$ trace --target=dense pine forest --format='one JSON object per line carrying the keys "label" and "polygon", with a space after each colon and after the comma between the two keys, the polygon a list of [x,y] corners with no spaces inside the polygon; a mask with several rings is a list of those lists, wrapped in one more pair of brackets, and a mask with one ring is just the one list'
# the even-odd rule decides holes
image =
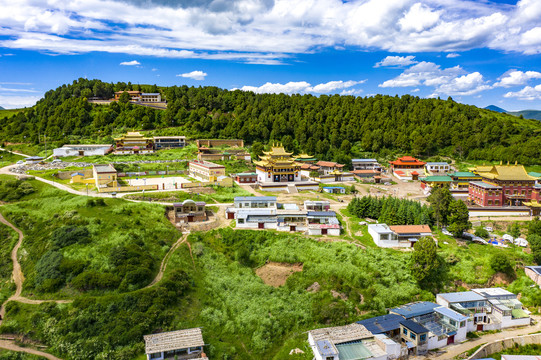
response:
{"label": "dense pine forest", "polygon": [[[159,88],[155,85],[110,84],[95,80],[80,79],[48,92],[35,106],[0,121],[0,137],[5,141],[38,142],[40,136],[46,135],[52,141],[91,139],[107,139],[112,135],[128,129],[156,130],[164,134],[183,134],[193,137],[228,138],[242,138],[248,143],[260,142],[267,143],[272,140],[282,141],[289,150],[306,152],[330,160],[348,162],[353,148],[358,152],[377,153],[381,155],[404,153],[422,156],[443,155],[467,159],[516,161],[525,165],[541,163],[541,123],[534,120],[526,120],[458,103],[452,100],[427,99],[406,95],[400,97],[377,95],[373,97],[258,94],[237,90],[231,91],[213,87],[196,87],[178,86]],[[124,90],[161,91],[169,103],[167,110],[158,110],[125,102],[114,102],[109,105],[89,104],[88,98],[111,98],[114,92]]]}

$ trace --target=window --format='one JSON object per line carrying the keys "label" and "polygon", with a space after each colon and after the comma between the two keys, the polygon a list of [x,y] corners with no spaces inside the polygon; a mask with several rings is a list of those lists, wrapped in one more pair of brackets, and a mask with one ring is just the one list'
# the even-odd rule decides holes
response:
{"label": "window", "polygon": [[452,320],[450,320],[450,324],[453,326],[456,326],[457,325],[456,321]]}
{"label": "window", "polygon": [[412,332],[410,332],[410,337],[412,340],[416,340],[416,334]]}
{"label": "window", "polygon": [[492,200],[488,200],[488,205],[492,205]]}
{"label": "window", "polygon": [[403,334],[406,335],[408,334],[408,332],[406,328],[403,328]]}
{"label": "window", "polygon": [[461,322],[460,323],[460,328],[461,328],[465,327],[466,323],[467,322],[463,321]]}
{"label": "window", "polygon": [[426,339],[426,334],[422,334],[421,336],[420,334],[420,341],[425,341]]}
{"label": "window", "polygon": [[150,354],[150,359],[158,359],[162,357],[162,353],[152,353],[154,354]]}

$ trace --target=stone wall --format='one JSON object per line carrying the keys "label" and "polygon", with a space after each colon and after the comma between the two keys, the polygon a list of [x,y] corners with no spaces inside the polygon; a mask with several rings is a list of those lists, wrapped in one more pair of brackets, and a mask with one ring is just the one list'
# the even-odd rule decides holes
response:
{"label": "stone wall", "polygon": [[201,146],[210,147],[216,147],[226,145],[226,146],[237,147],[244,147],[244,143],[243,140],[239,139],[201,139],[196,141],[198,147],[203,147]]}
{"label": "stone wall", "polygon": [[519,346],[523,346],[531,344],[541,344],[541,333],[537,333],[539,334],[526,335],[512,338],[508,338],[501,340],[496,341],[486,344],[478,349],[473,355],[468,358],[468,360],[481,359],[489,357],[489,355],[500,352],[506,349],[513,347],[517,344]]}

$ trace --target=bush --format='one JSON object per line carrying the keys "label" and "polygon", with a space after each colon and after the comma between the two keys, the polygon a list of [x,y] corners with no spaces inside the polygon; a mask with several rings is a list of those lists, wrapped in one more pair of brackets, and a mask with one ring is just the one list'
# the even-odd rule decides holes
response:
{"label": "bush", "polygon": [[493,271],[502,273],[506,274],[510,276],[514,276],[515,274],[513,266],[511,262],[507,256],[503,253],[495,253],[490,259],[490,265]]}
{"label": "bush", "polygon": [[475,231],[475,235],[484,239],[488,239],[490,236],[489,232],[485,229],[482,227],[477,227]]}
{"label": "bush", "polygon": [[36,274],[35,279],[35,287],[38,291],[45,292],[53,292],[61,287],[66,280],[60,270],[60,266],[63,256],[61,253],[55,250],[49,250],[40,258],[36,264],[35,269]]}
{"label": "bush", "polygon": [[109,273],[101,273],[97,271],[93,270],[89,270],[82,273],[75,277],[71,282],[72,286],[79,290],[84,291],[99,289],[112,289],[118,287],[120,280],[118,277],[113,274]]}
{"label": "bush", "polygon": [[89,239],[90,233],[86,227],[78,226],[64,226],[57,229],[52,233],[51,238],[55,245],[61,248],[71,245],[75,243],[86,243]]}

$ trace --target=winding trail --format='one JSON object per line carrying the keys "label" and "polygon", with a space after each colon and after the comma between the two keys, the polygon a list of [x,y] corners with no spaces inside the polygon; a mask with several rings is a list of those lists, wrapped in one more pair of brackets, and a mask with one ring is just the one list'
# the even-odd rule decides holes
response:
{"label": "winding trail", "polygon": [[17,345],[12,341],[4,340],[0,340],[0,348],[3,348],[10,351],[19,352],[23,352],[39,356],[46,358],[50,360],[63,360],[53,355],[37,350],[31,348],[21,347]]}
{"label": "winding trail", "polygon": [[164,257],[161,263],[159,271],[152,282],[144,288],[149,288],[154,286],[159,282],[160,282],[163,277],[166,268],[168,263],[171,256],[183,243],[187,243],[187,237],[189,233],[185,233],[175,242]]}

